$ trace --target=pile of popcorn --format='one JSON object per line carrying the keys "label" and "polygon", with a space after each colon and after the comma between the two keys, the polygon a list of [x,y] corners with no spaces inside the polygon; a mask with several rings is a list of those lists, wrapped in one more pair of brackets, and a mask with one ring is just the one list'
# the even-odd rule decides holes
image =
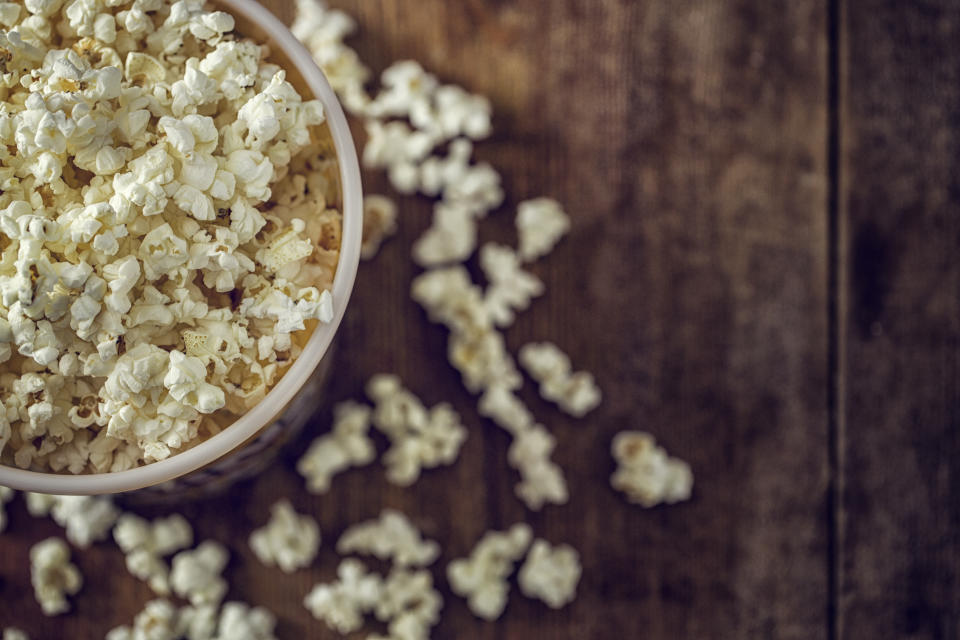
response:
{"label": "pile of popcorn", "polygon": [[204,8],[203,0],[28,0],[24,3],[0,3],[0,363],[0,458],[4,463],[58,472],[112,472],[163,459],[222,429],[260,400],[296,357],[311,328],[334,317],[330,289],[339,254],[341,216],[336,162],[330,150],[320,102],[303,100],[280,67],[268,62],[269,48],[235,34],[233,16]]}

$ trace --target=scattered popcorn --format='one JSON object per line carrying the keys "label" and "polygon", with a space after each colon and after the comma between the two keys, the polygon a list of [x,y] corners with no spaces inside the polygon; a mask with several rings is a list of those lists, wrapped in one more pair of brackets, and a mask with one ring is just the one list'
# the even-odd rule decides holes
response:
{"label": "scattered popcorn", "polygon": [[383,580],[378,576],[367,572],[366,568],[359,560],[347,559],[341,562],[337,571],[339,581],[329,584],[316,584],[304,599],[304,605],[316,619],[323,621],[328,627],[343,634],[355,631],[362,627],[364,614],[371,612],[380,600],[383,589]]}
{"label": "scattered popcorn", "polygon": [[440,202],[434,206],[433,223],[415,243],[413,247],[413,256],[416,263],[424,267],[433,267],[455,262],[463,262],[471,256],[477,245],[477,223],[474,214],[467,208],[462,205]]}
{"label": "scattered popcorn", "polygon": [[372,194],[364,196],[364,210],[363,241],[361,249],[361,259],[369,260],[374,258],[383,242],[389,237],[395,234],[397,229],[397,206],[395,202],[387,197],[381,195]]}
{"label": "scattered popcorn", "polygon": [[499,327],[507,327],[513,323],[516,311],[528,308],[533,297],[541,295],[544,291],[544,285],[537,277],[520,268],[520,262],[515,252],[511,248],[489,242],[482,248],[480,254],[480,264],[489,283],[484,300],[484,304],[494,324]]}
{"label": "scattered popcorn", "polygon": [[167,600],[157,599],[147,603],[144,609],[136,616],[132,627],[123,626],[112,629],[106,636],[106,640],[275,640],[274,631],[276,620],[274,615],[263,607],[253,607],[241,602],[226,602],[218,612],[216,607],[209,605],[199,607],[189,606],[178,609]]}
{"label": "scattered popcorn", "polygon": [[67,612],[71,608],[65,596],[77,594],[82,585],[82,577],[77,567],[70,562],[70,551],[62,539],[52,537],[35,544],[30,548],[31,579],[36,599],[41,606],[43,613],[48,616],[53,616]]}
{"label": "scattered popcorn", "polygon": [[227,582],[220,576],[229,559],[228,551],[219,543],[209,540],[198,545],[196,549],[189,551],[182,551],[173,557],[169,583],[175,594],[188,600],[192,605],[219,604],[227,590]]}
{"label": "scattered popcorn", "polygon": [[532,545],[525,561],[518,574],[518,582],[522,592],[529,597],[540,599],[553,609],[560,609],[575,598],[576,588],[582,572],[577,551],[568,545],[551,546],[546,540],[536,539]]}
{"label": "scattered popcorn", "polygon": [[557,504],[565,504],[568,500],[568,492],[562,470],[548,458],[556,445],[556,439],[540,425],[536,425],[517,434],[508,451],[508,462],[521,473],[521,481],[515,488],[516,493],[531,510],[540,510],[546,503]]}
{"label": "scattered popcorn", "polygon": [[28,634],[20,629],[15,627],[8,627],[3,630],[2,636],[2,640],[30,640]]}
{"label": "scattered popcorn", "polygon": [[515,563],[523,556],[531,542],[532,532],[528,524],[518,523],[505,532],[487,532],[476,545],[468,558],[454,560],[447,566],[447,575],[450,586],[454,593],[466,598],[468,606],[475,615],[486,620],[495,620],[500,616],[506,606],[509,589],[508,579],[513,570]]}
{"label": "scattered popcorn", "polygon": [[357,524],[344,531],[337,543],[336,549],[339,554],[359,553],[372,555],[382,560],[390,560],[399,566],[427,566],[436,560],[440,552],[439,546],[436,542],[423,539],[418,529],[400,512],[390,509],[385,509],[378,519]]}
{"label": "scattered popcorn", "polygon": [[140,580],[146,581],[155,593],[165,596],[170,594],[169,574],[170,570],[164,557],[182,549],[190,547],[193,543],[193,532],[189,523],[181,516],[176,514],[150,522],[132,514],[122,514],[113,530],[114,539],[126,557],[126,565],[130,573]]}
{"label": "scattered popcorn", "polygon": [[279,567],[284,573],[291,573],[301,568],[308,567],[313,561],[317,554],[321,539],[319,526],[311,516],[297,514],[287,500],[280,500],[271,507],[271,518],[267,525],[254,531],[249,538],[249,544],[257,558],[266,565]]}
{"label": "scattered popcorn", "polygon": [[0,3],[0,48],[6,55],[0,124],[0,231],[8,241],[7,258],[0,265],[0,361],[9,362],[0,390],[6,412],[0,423],[0,463],[53,472],[116,472],[168,457],[217,432],[260,400],[300,352],[290,346],[290,337],[333,318],[331,287],[340,247],[339,188],[321,102],[303,99],[279,67],[267,61],[268,48],[234,34],[234,18],[192,0],[137,0],[133,3],[77,1],[34,3],[25,11],[14,3]]}
{"label": "scattered popcorn", "polygon": [[401,486],[409,486],[418,479],[422,469],[453,464],[467,435],[458,415],[447,403],[440,403],[428,411],[417,397],[403,387],[399,377],[381,374],[371,378],[367,386],[367,394],[376,403],[372,423],[390,439],[391,447],[383,456],[388,481]]}
{"label": "scattered popcorn", "polygon": [[15,495],[15,491],[7,487],[0,486],[0,532],[4,531],[7,525],[7,515],[4,506],[6,503],[11,501]]}
{"label": "scattered popcorn", "polygon": [[579,418],[598,406],[601,400],[601,393],[590,373],[586,372],[571,373],[572,366],[569,358],[554,344],[548,342],[524,344],[519,353],[520,363],[540,385],[540,393],[544,398],[554,402],[566,413]]}
{"label": "scattered popcorn", "polygon": [[611,477],[611,483],[614,488],[625,493],[629,501],[648,508],[664,503],[671,504],[688,500],[692,494],[693,475],[689,465],[680,459],[669,456],[663,448],[657,445],[653,436],[642,431],[622,431],[614,437],[611,448],[613,455],[619,466]]}
{"label": "scattered popcorn", "polygon": [[324,493],[329,489],[331,477],[353,466],[366,465],[373,461],[377,452],[368,436],[372,410],[367,406],[348,401],[338,404],[334,409],[334,424],[330,434],[315,439],[297,464],[297,471],[307,479],[307,490],[313,493]]}
{"label": "scattered popcorn", "polygon": [[516,221],[519,240],[519,255],[524,262],[530,262],[550,252],[562,236],[568,232],[570,227],[570,220],[557,201],[547,198],[538,198],[521,202],[518,206]]}
{"label": "scattered popcorn", "polygon": [[26,493],[28,513],[36,517],[50,515],[57,524],[64,527],[67,539],[77,547],[86,548],[96,541],[105,539],[116,521],[119,512],[109,497],[79,496],[56,496],[44,494]]}

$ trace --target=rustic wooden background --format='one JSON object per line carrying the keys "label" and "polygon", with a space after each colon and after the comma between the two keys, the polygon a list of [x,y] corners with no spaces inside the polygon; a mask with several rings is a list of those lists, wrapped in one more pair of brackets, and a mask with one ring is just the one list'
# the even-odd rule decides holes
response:
{"label": "rustic wooden background", "polygon": [[[346,526],[390,506],[401,508],[445,547],[442,562],[465,554],[484,531],[527,519],[538,535],[579,548],[585,570],[576,602],[556,613],[514,591],[506,613],[497,623],[480,622],[447,589],[438,638],[796,638],[960,638],[960,475],[955,464],[960,446],[960,233],[958,149],[960,102],[960,4],[946,1],[580,0],[330,0],[360,19],[359,51],[376,70],[400,58],[412,57],[441,76],[494,99],[497,134],[477,150],[504,173],[508,205],[482,225],[482,238],[513,242],[511,207],[520,199],[546,194],[559,198],[573,215],[574,230],[551,256],[532,267],[548,290],[507,334],[510,346],[550,338],[569,351],[576,366],[596,372],[605,403],[584,422],[566,418],[526,388],[522,396],[561,440],[556,456],[568,475],[571,503],[530,514],[512,494],[514,475],[505,462],[508,436],[480,419],[445,358],[445,330],[429,324],[406,292],[417,271],[408,258],[411,243],[429,223],[429,203],[403,198],[401,231],[374,262],[362,264],[355,296],[341,333],[337,370],[310,432],[327,429],[332,402],[361,396],[364,379],[378,371],[398,372],[426,402],[453,401],[472,428],[457,465],[427,473],[412,490],[389,486],[378,471],[354,471],[338,478],[329,496],[308,496],[291,466],[307,435],[269,473],[221,498],[183,507],[200,534],[231,546],[231,596],[266,605],[280,616],[280,638],[336,637],[302,608],[300,600],[314,582],[332,578],[337,561],[331,545]],[[119,552],[105,543],[76,556],[88,582],[68,617],[43,619],[31,594],[26,557],[30,543],[59,531],[51,521],[29,519],[20,500],[11,505],[11,530],[0,539],[0,624],[17,623],[38,638],[98,638],[113,625],[129,622],[151,593],[125,572]],[[695,468],[695,496],[687,504],[650,510],[630,507],[608,487],[610,438],[623,428],[645,428]],[[319,517],[326,541],[314,569],[288,576],[257,564],[245,539],[281,495]],[[287,21],[293,16],[291,2],[267,2]],[[370,191],[386,187],[380,176],[366,176]]]}

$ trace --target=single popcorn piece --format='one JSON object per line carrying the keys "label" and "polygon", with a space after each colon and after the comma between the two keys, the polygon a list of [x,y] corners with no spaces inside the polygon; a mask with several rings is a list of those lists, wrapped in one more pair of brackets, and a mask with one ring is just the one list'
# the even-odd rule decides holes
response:
{"label": "single popcorn piece", "polygon": [[343,634],[350,633],[361,628],[363,624],[363,616],[372,611],[379,601],[383,590],[383,582],[380,576],[368,573],[366,568],[359,560],[347,559],[341,562],[337,570],[338,580],[331,584],[316,584],[304,599],[304,605],[316,619],[323,621],[329,628]]}
{"label": "single popcorn piece", "polygon": [[548,342],[524,344],[519,353],[520,363],[540,385],[540,393],[544,398],[554,402],[565,412],[575,417],[582,417],[599,405],[602,395],[591,374],[587,372],[573,372],[569,357],[553,344]]}
{"label": "single popcorn piece", "polygon": [[1,638],[4,640],[30,640],[28,634],[20,629],[15,627],[8,627],[3,630]]}
{"label": "single popcorn piece", "polygon": [[452,561],[447,568],[447,575],[450,586],[454,593],[466,598],[468,606],[475,615],[486,620],[495,620],[501,615],[506,606],[509,592],[508,578],[513,571],[515,563],[523,556],[530,544],[532,536],[532,531],[528,524],[518,523],[505,532],[490,531],[483,536],[474,548],[469,557]]}
{"label": "single popcorn piece", "polygon": [[430,629],[439,622],[439,615],[443,602],[439,592],[434,589],[432,574],[427,570],[412,570],[402,567],[394,567],[383,582],[380,597],[374,609],[375,616],[380,620],[387,623],[390,637],[399,639],[420,640],[428,640],[430,636]]}
{"label": "single popcorn piece", "polygon": [[532,298],[544,294],[544,285],[537,277],[523,270],[520,266],[520,261],[515,252],[508,247],[488,242],[480,251],[480,263],[489,283],[484,299],[484,303],[495,325],[499,327],[506,327],[513,324],[516,311],[528,308]]}
{"label": "single popcorn piece", "polygon": [[198,545],[196,549],[181,552],[173,557],[170,578],[170,584],[175,594],[188,600],[192,605],[219,604],[227,590],[227,582],[220,576],[229,559],[227,549],[217,542],[208,540]]}
{"label": "single popcorn piece", "polygon": [[317,554],[321,538],[319,526],[311,516],[297,514],[287,499],[275,503],[271,509],[271,518],[267,525],[254,531],[249,538],[249,544],[257,558],[266,565],[279,567],[284,573],[292,573],[298,569],[310,566]]}
{"label": "single popcorn piece", "polygon": [[545,540],[537,538],[534,542],[518,575],[518,582],[522,592],[528,597],[540,599],[553,609],[561,608],[573,600],[576,594],[576,588],[582,572],[577,551],[568,545],[553,546]]}
{"label": "single popcorn piece", "polygon": [[16,492],[8,487],[0,486],[0,532],[3,532],[6,528],[8,519],[4,505],[12,500]]}
{"label": "single popcorn piece", "polygon": [[330,434],[315,439],[297,464],[297,471],[307,479],[307,490],[313,493],[324,493],[329,489],[331,477],[351,467],[366,465],[373,461],[377,453],[368,435],[371,423],[372,408],[350,401],[338,404],[334,409],[334,424]]}
{"label": "single popcorn piece", "polygon": [[77,593],[82,585],[82,577],[77,567],[70,562],[70,552],[65,542],[59,538],[51,537],[32,546],[30,550],[31,579],[36,599],[41,606],[43,613],[48,616],[55,616],[69,611],[70,607],[66,597]]}
{"label": "single popcorn piece", "polygon": [[150,522],[132,514],[122,514],[113,530],[114,539],[125,555],[126,566],[131,574],[147,583],[156,594],[165,596],[170,594],[169,574],[170,569],[164,557],[191,546],[193,542],[193,531],[186,519],[176,514]]}
{"label": "single popcorn piece", "polygon": [[521,202],[518,206],[516,220],[519,242],[519,255],[524,262],[531,262],[549,253],[564,234],[570,230],[570,220],[557,201],[547,198],[537,198]]}
{"label": "single popcorn piece", "polygon": [[435,204],[432,224],[416,242],[413,247],[413,257],[415,262],[422,267],[433,267],[466,260],[473,254],[477,244],[477,227],[476,216],[465,206],[443,202]]}
{"label": "single popcorn piece", "polygon": [[439,557],[440,549],[436,542],[423,539],[420,532],[403,513],[390,509],[385,509],[380,515],[379,519],[356,524],[347,529],[338,540],[336,548],[338,553],[346,555],[351,553],[370,554],[382,560],[390,560],[398,566],[409,567],[420,567],[432,564]]}
{"label": "single popcorn piece", "polygon": [[428,411],[418,398],[403,387],[399,377],[381,374],[371,378],[367,386],[367,394],[375,403],[373,425],[390,439],[392,445],[383,458],[389,481],[400,486],[411,486],[419,477],[422,469],[452,464],[466,438],[466,430],[461,423],[459,415],[446,403],[439,404]]}
{"label": "single popcorn piece", "polygon": [[394,201],[383,195],[370,194],[364,196],[364,211],[363,240],[361,250],[361,259],[370,260],[374,258],[383,242],[389,237],[395,234],[397,229],[397,206]]}
{"label": "single popcorn piece", "polygon": [[693,476],[690,466],[685,462],[677,458],[669,456],[663,448],[657,445],[653,435],[640,431],[624,431],[617,434],[612,441],[611,449],[618,466],[611,478],[611,485],[616,489],[625,493],[629,502],[648,508],[653,507],[661,503],[672,504],[690,499],[693,485]]}
{"label": "single popcorn piece", "polygon": [[109,497],[79,496],[56,496],[44,494],[26,493],[28,510],[35,517],[50,515],[54,521],[65,529],[67,540],[81,548],[88,548],[92,543],[106,538],[117,519],[119,512]]}
{"label": "single popcorn piece", "polygon": [[521,473],[521,481],[515,488],[516,493],[530,509],[538,511],[546,504],[565,504],[569,497],[565,480],[562,471],[549,457],[556,445],[556,439],[540,425],[536,425],[517,434],[508,451],[508,462]]}

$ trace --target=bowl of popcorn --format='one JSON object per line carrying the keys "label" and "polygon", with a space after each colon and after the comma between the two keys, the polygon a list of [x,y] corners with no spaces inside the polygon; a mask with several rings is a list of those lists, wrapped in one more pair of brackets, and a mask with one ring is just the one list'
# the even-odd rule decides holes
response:
{"label": "bowl of popcorn", "polygon": [[143,488],[205,470],[209,477],[225,475],[238,459],[262,456],[267,434],[293,429],[315,409],[318,380],[353,287],[360,252],[362,223],[360,176],[354,145],[340,104],[311,56],[269,12],[252,0],[136,0],[119,10],[110,2],[30,0],[0,4],[0,377],[0,485],[52,494],[113,493]]}

